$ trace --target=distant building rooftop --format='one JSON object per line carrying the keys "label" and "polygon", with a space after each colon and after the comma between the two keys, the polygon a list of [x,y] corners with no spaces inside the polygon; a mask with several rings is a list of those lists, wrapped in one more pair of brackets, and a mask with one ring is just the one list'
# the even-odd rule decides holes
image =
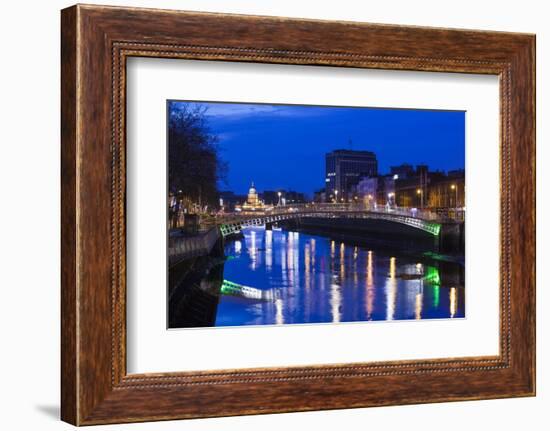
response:
{"label": "distant building rooftop", "polygon": [[375,155],[372,151],[358,150],[340,149],[336,149],[338,150],[334,150],[326,154],[345,155],[366,155],[373,156]]}

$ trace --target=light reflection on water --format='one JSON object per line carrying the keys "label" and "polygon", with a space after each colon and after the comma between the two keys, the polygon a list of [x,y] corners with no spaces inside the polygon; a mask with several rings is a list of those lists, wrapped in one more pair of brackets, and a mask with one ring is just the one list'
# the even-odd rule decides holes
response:
{"label": "light reflection on water", "polygon": [[225,254],[229,257],[224,266],[223,277],[233,283],[252,287],[263,292],[269,300],[254,300],[237,295],[221,295],[217,309],[216,326],[377,321],[412,319],[456,318],[464,317],[464,303],[463,268],[456,264],[439,265],[433,262],[424,262],[417,258],[392,252],[373,250],[324,237],[289,231],[267,231],[262,228],[251,228],[243,230],[244,238],[226,244]]}

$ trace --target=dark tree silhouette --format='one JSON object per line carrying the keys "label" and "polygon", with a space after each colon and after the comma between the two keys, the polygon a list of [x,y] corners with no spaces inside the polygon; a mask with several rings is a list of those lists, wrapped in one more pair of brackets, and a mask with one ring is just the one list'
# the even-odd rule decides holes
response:
{"label": "dark tree silhouette", "polygon": [[181,200],[185,208],[190,212],[199,207],[203,212],[205,208],[212,209],[218,207],[218,183],[226,179],[227,165],[219,157],[218,137],[210,132],[206,118],[206,107],[198,104],[176,103],[170,103],[169,108],[168,141],[169,167],[169,192]]}

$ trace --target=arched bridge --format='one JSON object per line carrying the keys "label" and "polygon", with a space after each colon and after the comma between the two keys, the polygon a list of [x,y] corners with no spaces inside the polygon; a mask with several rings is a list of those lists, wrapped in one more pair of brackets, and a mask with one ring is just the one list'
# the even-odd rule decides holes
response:
{"label": "arched bridge", "polygon": [[389,209],[360,209],[356,206],[322,205],[313,205],[280,209],[276,209],[269,213],[233,215],[220,223],[219,227],[221,235],[225,237],[232,234],[238,233],[244,228],[250,226],[259,226],[270,223],[306,217],[337,218],[355,218],[381,220],[389,221],[409,226],[423,231],[438,237],[441,229],[441,225],[436,216],[430,213],[407,210]]}

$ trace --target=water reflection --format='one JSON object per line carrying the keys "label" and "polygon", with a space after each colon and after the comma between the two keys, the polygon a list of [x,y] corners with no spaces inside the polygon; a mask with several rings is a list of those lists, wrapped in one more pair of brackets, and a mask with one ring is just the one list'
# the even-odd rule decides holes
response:
{"label": "water reflection", "polygon": [[223,268],[223,278],[238,286],[250,287],[264,293],[259,299],[233,294],[222,294],[219,299],[215,322],[215,326],[340,322],[383,320],[450,318],[464,317],[464,271],[462,265],[451,263],[437,263],[395,252],[391,253],[350,244],[324,237],[295,232],[250,228],[243,231],[244,239],[226,243],[225,255],[229,257]]}
{"label": "water reflection", "polygon": [[450,316],[451,318],[455,316],[457,309],[457,297],[456,288],[454,287],[450,289]]}

